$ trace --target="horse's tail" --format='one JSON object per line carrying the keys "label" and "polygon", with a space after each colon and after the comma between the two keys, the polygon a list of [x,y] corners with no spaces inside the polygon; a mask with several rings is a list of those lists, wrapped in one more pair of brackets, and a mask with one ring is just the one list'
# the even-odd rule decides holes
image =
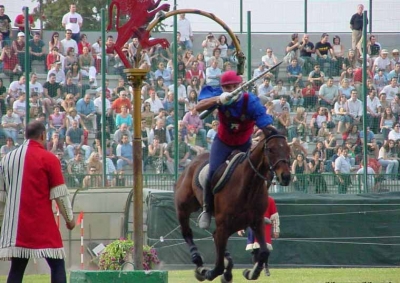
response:
{"label": "horse's tail", "polygon": [[113,25],[113,9],[115,5],[117,8],[117,12],[116,27],[118,30],[119,24],[119,11],[120,9],[118,1],[112,0],[109,7],[109,22],[106,30],[109,31],[112,29]]}

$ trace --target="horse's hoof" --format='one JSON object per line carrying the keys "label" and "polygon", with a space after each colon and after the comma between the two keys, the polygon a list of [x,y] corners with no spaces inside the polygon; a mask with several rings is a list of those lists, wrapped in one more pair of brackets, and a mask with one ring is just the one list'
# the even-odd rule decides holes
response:
{"label": "horse's hoof", "polygon": [[203,267],[199,267],[195,269],[195,276],[197,280],[201,282],[206,280],[206,272],[210,269]]}
{"label": "horse's hoof", "polygon": [[221,283],[231,283],[233,282],[232,279],[233,278],[232,274],[227,275],[225,272],[221,277]]}
{"label": "horse's hoof", "polygon": [[259,276],[260,275],[256,276],[255,274],[252,270],[246,269],[243,272],[243,277],[244,275],[245,279],[250,280],[257,280]]}

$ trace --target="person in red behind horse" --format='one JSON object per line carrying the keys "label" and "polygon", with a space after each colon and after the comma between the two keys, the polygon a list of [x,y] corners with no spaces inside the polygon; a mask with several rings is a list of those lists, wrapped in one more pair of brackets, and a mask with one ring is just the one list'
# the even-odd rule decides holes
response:
{"label": "person in red behind horse", "polygon": [[[280,221],[278,211],[274,199],[270,196],[268,196],[268,205],[267,209],[264,214],[265,224],[265,234],[268,251],[273,251],[271,234],[275,239],[279,238],[280,230]],[[249,227],[247,230],[247,241],[246,250],[250,250],[252,254],[252,259],[253,263],[257,262],[260,246],[257,239],[256,239],[252,230]],[[267,276],[270,276],[270,273],[268,265],[268,258],[270,254],[268,252],[268,256],[265,263],[265,272]],[[238,232],[239,236],[244,236],[244,230]],[[272,233],[270,232],[272,227]]]}
{"label": "person in red behind horse", "polygon": [[[211,108],[217,105],[220,124],[219,125],[216,136],[211,146],[209,165],[209,172],[205,188],[203,194],[203,211],[199,217],[199,228],[206,229],[210,226],[212,212],[213,196],[211,185],[211,181],[214,174],[220,165],[226,161],[233,151],[237,150],[245,152],[250,148],[254,124],[259,128],[263,130],[265,134],[271,132],[265,128],[273,123],[273,119],[270,115],[266,114],[266,109],[260,102],[257,96],[251,93],[243,92],[233,97],[231,93],[239,87],[242,82],[242,78],[233,71],[227,71],[222,75],[220,80],[222,89],[220,95],[214,96],[200,101],[196,106],[196,110],[200,112]],[[208,86],[202,89],[200,96],[207,96],[207,92],[212,92]],[[220,91],[214,89],[214,94]]]}

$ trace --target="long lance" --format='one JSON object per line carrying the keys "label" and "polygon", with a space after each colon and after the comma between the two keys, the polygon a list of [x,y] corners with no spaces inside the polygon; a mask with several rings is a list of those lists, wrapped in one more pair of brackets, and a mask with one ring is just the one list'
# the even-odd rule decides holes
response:
{"label": "long lance", "polygon": [[[240,94],[242,91],[244,89],[262,77],[269,73],[275,69],[280,65],[281,65],[283,61],[281,61],[269,69],[255,77],[246,82],[239,87],[233,91],[231,93],[231,99],[232,99]],[[202,119],[204,119],[212,113],[218,106],[219,105],[215,105],[204,111],[198,116]]]}

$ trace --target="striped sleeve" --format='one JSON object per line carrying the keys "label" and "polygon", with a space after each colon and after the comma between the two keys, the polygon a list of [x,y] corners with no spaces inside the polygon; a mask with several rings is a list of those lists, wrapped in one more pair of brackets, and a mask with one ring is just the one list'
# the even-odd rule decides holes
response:
{"label": "striped sleeve", "polygon": [[1,160],[0,165],[0,202],[1,202],[5,203],[6,201],[7,196],[6,187],[4,176],[3,164],[3,160]]}

